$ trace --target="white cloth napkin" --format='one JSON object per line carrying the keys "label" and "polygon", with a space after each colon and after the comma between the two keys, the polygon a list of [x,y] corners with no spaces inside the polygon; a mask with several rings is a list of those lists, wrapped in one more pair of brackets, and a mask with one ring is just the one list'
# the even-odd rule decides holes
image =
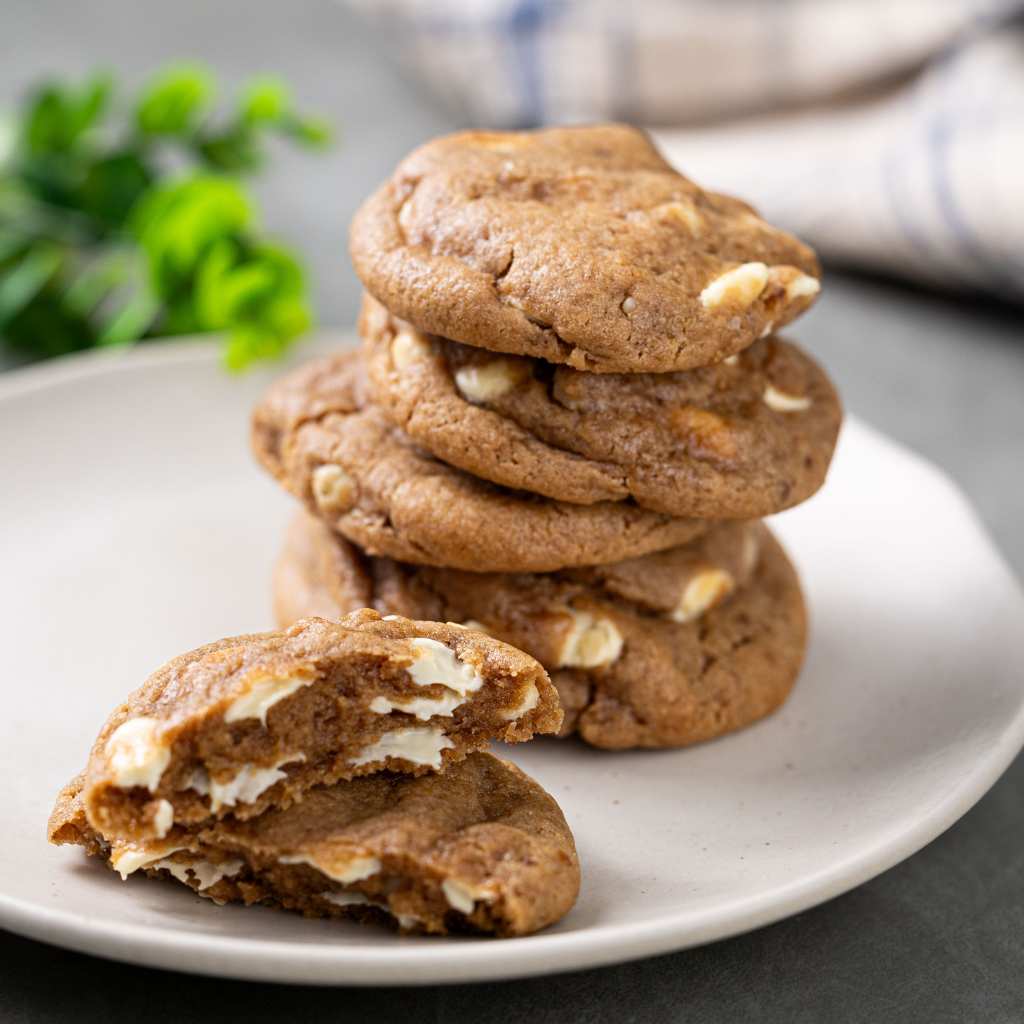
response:
{"label": "white cloth napkin", "polygon": [[700,184],[748,198],[770,219],[796,231],[832,260],[947,286],[984,290],[1005,299],[1024,301],[1024,0],[532,0],[348,0],[380,25],[397,56],[470,124],[498,127],[618,119],[657,127],[655,134],[671,160]]}

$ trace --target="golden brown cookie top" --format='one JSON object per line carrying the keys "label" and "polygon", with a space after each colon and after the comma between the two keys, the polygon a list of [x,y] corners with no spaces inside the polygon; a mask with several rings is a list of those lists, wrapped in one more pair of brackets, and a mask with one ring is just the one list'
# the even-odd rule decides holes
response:
{"label": "golden brown cookie top", "polygon": [[92,826],[110,842],[172,837],[182,828],[218,816],[250,817],[271,806],[291,803],[312,786],[382,770],[437,771],[496,738],[514,742],[557,729],[561,718],[557,697],[541,665],[518,650],[461,626],[382,617],[366,608],[337,622],[307,617],[284,631],[227,638],[176,658],[157,671],[111,715],[94,744],[85,774],[84,806]]}
{"label": "golden brown cookie top", "polygon": [[672,546],[705,532],[707,524],[702,520],[666,516],[625,502],[601,502],[588,505],[570,504],[496,486],[431,457],[400,431],[364,396],[363,367],[359,353],[344,352],[309,363],[275,383],[253,414],[253,444],[258,459],[290,491],[333,528],[370,553],[422,564],[444,565],[475,571],[543,571],[610,561]]}
{"label": "golden brown cookie top", "polygon": [[631,499],[642,507],[670,515],[716,518],[768,516],[807,499],[824,481],[839,430],[841,410],[836,392],[822,370],[799,348],[775,337],[758,340],[740,354],[709,367],[663,374],[592,374],[522,356],[501,355],[431,336],[394,317],[368,295],[359,324],[376,403],[407,434],[444,461],[503,486],[526,489],[558,500],[581,503]]}
{"label": "golden brown cookie top", "polygon": [[595,372],[661,372],[707,365],[731,355],[805,311],[819,290],[819,268],[812,249],[762,220],[742,201],[703,190],[666,163],[645,133],[625,125],[607,124],[512,133],[467,132],[434,139],[404,158],[390,179],[359,209],[351,229],[351,257],[366,288],[392,312],[430,333],[496,351],[529,355]]}

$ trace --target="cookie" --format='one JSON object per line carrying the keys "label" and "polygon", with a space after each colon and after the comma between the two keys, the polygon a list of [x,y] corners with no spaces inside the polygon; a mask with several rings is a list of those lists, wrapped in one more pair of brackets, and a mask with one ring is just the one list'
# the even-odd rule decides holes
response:
{"label": "cookie", "polygon": [[278,381],[253,413],[253,446],[259,461],[291,492],[334,528],[368,552],[412,563],[443,565],[474,571],[542,571],[611,561],[665,548],[689,540],[708,528],[702,520],[666,516],[621,501],[582,505],[558,502],[524,492],[500,488],[429,456],[392,424],[366,397],[362,360],[358,353],[342,353],[310,363]]}
{"label": "cookie", "polygon": [[[441,775],[414,777],[386,772],[309,790],[302,802],[283,809],[274,808],[251,820],[227,819],[197,827],[174,839],[146,843],[130,868],[178,880],[215,901],[268,902],[312,916],[386,920],[405,931],[443,934],[454,931],[514,936],[536,931],[564,917],[576,900],[581,878],[573,837],[555,800],[514,765],[485,753],[473,753]],[[84,812],[81,776],[63,790],[48,827],[51,842],[79,844],[125,874],[124,865],[113,862],[111,848],[90,824]]]}
{"label": "cookie", "polygon": [[[806,614],[797,576],[781,547],[761,523],[725,522],[690,544],[613,564],[549,574],[481,574],[410,565],[364,555],[315,520],[305,516],[292,523],[275,578],[275,610],[283,624],[302,614],[301,593],[316,592],[321,602],[336,601],[336,614],[344,613],[351,598],[385,611],[460,621],[512,643],[533,655],[549,670],[565,711],[562,734],[576,732],[591,745],[611,749],[683,746],[734,731],[770,713],[784,701],[799,674],[806,644]],[[297,576],[306,580],[303,592],[292,589],[287,582]]]}
{"label": "cookie", "polygon": [[85,773],[83,801],[90,822],[106,839],[123,843],[117,854],[131,861],[137,841],[155,837],[173,843],[181,830],[214,817],[250,818],[271,806],[289,805],[312,786],[387,769],[419,773],[440,770],[496,738],[516,742],[530,739],[536,731],[557,731],[562,718],[556,694],[540,664],[523,653],[479,633],[457,626],[390,618],[365,609],[336,622],[305,618],[283,632],[227,638],[176,658],[157,671],[110,716],[94,744]]}
{"label": "cookie", "polygon": [[706,368],[662,374],[591,374],[525,357],[495,354],[425,334],[390,315],[378,302],[367,296],[360,325],[375,402],[406,434],[444,461],[500,485],[532,491],[557,500],[584,504],[631,499],[644,508],[674,516],[758,518],[807,500],[823,483],[838,435],[842,412],[834,388],[819,367],[795,346],[775,337],[758,340],[738,355]]}
{"label": "cookie", "polygon": [[812,249],[764,221],[743,201],[706,191],[672,169],[643,132],[624,125],[608,124],[512,133],[465,132],[432,140],[406,157],[385,184],[361,206],[351,226],[350,249],[355,268],[367,290],[396,315],[433,334],[496,351],[532,356],[594,372],[665,372],[709,365],[737,352],[805,311],[819,291],[819,267]]}

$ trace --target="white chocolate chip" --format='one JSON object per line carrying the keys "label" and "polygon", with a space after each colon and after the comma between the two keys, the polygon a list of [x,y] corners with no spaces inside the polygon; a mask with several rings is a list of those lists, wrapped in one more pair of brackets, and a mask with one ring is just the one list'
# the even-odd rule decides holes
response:
{"label": "white chocolate chip", "polygon": [[243,861],[235,859],[216,864],[205,860],[197,860],[189,862],[181,862],[170,859],[158,861],[150,866],[154,868],[166,870],[184,884],[189,884],[191,876],[198,884],[198,889],[201,891],[209,888],[225,877],[232,877],[240,872],[244,866]]}
{"label": "white chocolate chip", "polygon": [[451,650],[444,644],[429,638],[415,638],[410,641],[417,659],[406,669],[413,682],[419,686],[427,686],[439,684],[462,696],[479,690],[484,684],[483,678],[473,666],[459,660]]}
{"label": "white chocolate chip", "polygon": [[115,785],[121,788],[141,786],[153,792],[170,760],[171,754],[169,747],[157,738],[159,723],[155,718],[142,716],[125,722],[114,731],[107,741],[105,748]]}
{"label": "white chocolate chip", "polygon": [[460,625],[467,629],[481,632],[487,634],[488,631],[485,625],[479,621],[474,619],[468,619],[459,625]]}
{"label": "white chocolate chip", "polygon": [[470,915],[473,911],[477,900],[493,900],[494,895],[490,890],[477,886],[471,886],[456,879],[448,878],[441,882],[441,887],[447,902],[454,909],[466,915]]}
{"label": "white chocolate chip", "polygon": [[591,613],[568,608],[572,621],[557,660],[557,667],[597,668],[610,664],[620,656],[623,645],[622,635],[611,620],[603,617],[596,618]]}
{"label": "white chocolate chip", "polygon": [[632,313],[637,307],[637,302],[635,298],[631,296],[627,296],[623,301],[621,305],[622,311],[627,314]]}
{"label": "white chocolate chip", "polygon": [[512,390],[523,378],[522,367],[507,359],[496,359],[482,365],[462,367],[455,372],[455,383],[461,394],[470,401],[484,403],[500,397]]}
{"label": "white chocolate chip", "polygon": [[155,869],[162,869],[167,871],[174,877],[183,883],[188,885],[189,879],[189,864],[185,863],[180,863],[171,859],[162,859],[151,864],[150,866]]}
{"label": "white chocolate chip", "polygon": [[390,348],[392,361],[395,367],[401,370],[408,369],[413,363],[422,361],[430,355],[430,345],[423,337],[408,330],[400,330],[392,340]]}
{"label": "white chocolate chip", "polygon": [[821,285],[818,279],[801,271],[793,265],[774,265],[769,270],[769,282],[773,289],[779,289],[783,292],[785,301],[789,303],[805,298],[810,298],[820,293]]}
{"label": "white chocolate chip", "polygon": [[733,354],[721,360],[723,363],[730,366],[736,366],[739,362],[739,358],[738,354]]}
{"label": "white chocolate chip", "polygon": [[698,573],[689,580],[684,588],[678,605],[670,615],[673,620],[680,623],[690,622],[698,618],[729,594],[734,588],[735,583],[731,574],[721,568],[709,568]]}
{"label": "white chocolate chip", "polygon": [[799,298],[814,296],[820,292],[821,285],[818,279],[806,274],[800,273],[785,284],[785,293],[788,301],[793,301]]}
{"label": "white chocolate chip", "polygon": [[375,697],[369,704],[369,709],[376,714],[388,714],[395,710],[412,715],[424,722],[435,716],[451,717],[455,709],[467,702],[466,698],[454,693],[437,698],[411,698],[405,701],[395,700],[382,696]]}
{"label": "white chocolate chip", "polygon": [[249,681],[247,691],[233,701],[224,713],[224,721],[228,723],[249,718],[258,718],[265,727],[267,713],[278,702],[288,697],[299,689],[314,682],[317,675],[311,670],[284,676],[257,676]]}
{"label": "white chocolate chip", "polygon": [[359,905],[379,905],[372,902],[366,894],[356,891],[326,891],[319,894],[319,898],[340,907]]}
{"label": "white chocolate chip", "polygon": [[755,531],[749,529],[744,537],[742,549],[742,563],[745,574],[753,571],[757,564],[760,553],[760,546],[759,539]]}
{"label": "white chocolate chip", "polygon": [[805,396],[795,396],[782,391],[769,384],[764,391],[763,400],[772,410],[785,413],[790,412],[804,411],[811,406],[811,399]]}
{"label": "white chocolate chip", "polygon": [[747,307],[760,295],[768,281],[768,267],[763,262],[749,262],[727,271],[712,281],[702,290],[700,297],[703,307],[713,310],[725,305]]}
{"label": "white chocolate chip", "polygon": [[111,867],[121,875],[122,880],[141,868],[150,866],[173,853],[186,848],[181,846],[173,846],[165,844],[142,844],[126,843],[115,846],[110,856]]}
{"label": "white chocolate chip", "polygon": [[258,768],[252,765],[244,765],[229,781],[222,783],[211,779],[206,769],[200,768],[193,772],[188,787],[205,796],[209,796],[211,812],[216,813],[223,806],[233,807],[238,803],[251,803],[277,782],[286,777],[286,773],[279,769],[284,764],[305,761],[305,754],[299,753],[289,755],[267,768]]}
{"label": "white chocolate chip", "polygon": [[371,855],[357,854],[340,864],[332,863],[329,869],[323,862],[301,854],[279,856],[279,863],[287,865],[303,864],[312,867],[326,876],[342,884],[349,884],[366,879],[380,872],[382,865],[379,859]]}
{"label": "white chocolate chip", "polygon": [[403,202],[398,212],[397,219],[402,230],[408,238],[411,233],[412,220],[413,212],[410,197]]}
{"label": "white chocolate chip", "polygon": [[369,301],[364,305],[362,315],[366,330],[371,337],[382,333],[389,327],[390,319],[387,309],[375,301]]}
{"label": "white chocolate chip", "polygon": [[346,511],[354,505],[356,494],[356,484],[352,477],[338,465],[324,464],[316,468],[312,474],[311,483],[314,499],[319,509],[328,514],[338,514]]}
{"label": "white chocolate chip", "polygon": [[430,727],[411,727],[385,733],[375,742],[366,747],[351,763],[356,766],[378,761],[385,761],[389,758],[400,758],[415,764],[426,765],[438,770],[442,765],[442,750],[454,748],[454,743],[441,729]]}
{"label": "white chocolate chip", "polygon": [[174,809],[172,804],[165,799],[161,799],[158,804],[157,810],[153,819],[153,825],[158,838],[164,838],[173,825],[174,821]]}
{"label": "white chocolate chip", "polygon": [[509,721],[513,721],[537,707],[539,700],[539,692],[537,686],[531,682],[526,686],[519,704],[514,708],[506,710],[502,714],[502,718]]}
{"label": "white chocolate chip", "polygon": [[683,224],[693,235],[699,234],[704,228],[704,218],[693,202],[671,201],[655,207],[652,213],[655,218],[663,222]]}

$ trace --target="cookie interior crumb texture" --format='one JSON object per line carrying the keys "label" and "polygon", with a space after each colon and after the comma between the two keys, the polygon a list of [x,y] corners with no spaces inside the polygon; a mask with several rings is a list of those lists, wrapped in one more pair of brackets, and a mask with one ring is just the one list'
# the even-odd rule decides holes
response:
{"label": "cookie interior crumb texture", "polygon": [[229,638],[176,658],[155,673],[113,713],[95,742],[84,777],[83,803],[90,822],[102,835],[130,841],[157,839],[173,846],[182,831],[212,818],[248,819],[271,807],[295,803],[312,786],[393,768],[414,774],[439,771],[496,738],[515,743],[558,728],[562,718],[557,696],[544,670],[534,659],[503,643],[460,626],[389,618],[364,608],[338,622],[306,618],[282,632]]}
{"label": "cookie interior crumb texture", "polygon": [[149,841],[133,845],[106,841],[89,822],[83,805],[82,776],[63,789],[50,820],[49,834],[52,842],[78,844],[124,875],[138,870],[176,880],[216,902],[267,903],[313,916],[378,921],[408,932],[524,935],[564,917],[577,898],[581,873],[572,835],[555,800],[514,765],[486,753],[472,753],[440,775],[414,776],[385,772],[311,789],[300,802],[245,820],[231,817],[194,826],[174,841]]}

